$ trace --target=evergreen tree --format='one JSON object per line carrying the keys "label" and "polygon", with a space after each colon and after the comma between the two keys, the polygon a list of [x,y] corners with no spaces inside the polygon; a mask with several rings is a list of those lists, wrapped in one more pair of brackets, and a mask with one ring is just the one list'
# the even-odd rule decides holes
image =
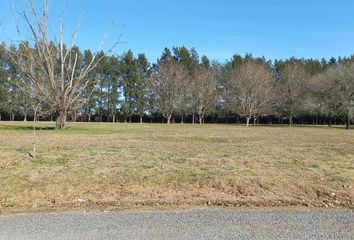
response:
{"label": "evergreen tree", "polygon": [[171,52],[169,48],[165,48],[160,58],[158,59],[157,60],[157,64],[154,66],[156,67],[162,62],[170,61],[173,58]]}
{"label": "evergreen tree", "polygon": [[207,56],[203,55],[201,61],[202,68],[203,67],[207,69],[210,69],[210,61]]}
{"label": "evergreen tree", "polygon": [[118,58],[114,56],[107,58],[107,60],[105,63],[104,72],[104,76],[106,85],[107,97],[107,113],[111,115],[112,122],[115,122],[116,120],[117,109],[119,100],[119,90],[118,92],[119,84],[119,63],[120,65]]}
{"label": "evergreen tree", "polygon": [[0,46],[0,121],[2,118],[2,113],[7,112],[8,98],[7,84],[8,76],[8,70],[7,72],[8,66],[8,59],[6,54],[5,45],[3,42]]}
{"label": "evergreen tree", "polygon": [[[92,115],[96,107],[96,96],[94,90],[95,92],[96,81],[95,76],[97,69],[95,69],[89,73],[87,77],[89,79],[86,89],[85,87],[84,99],[86,100],[84,105],[83,107],[85,112],[88,116],[88,120],[90,123],[92,119]],[[90,50],[86,50],[84,51],[84,55],[83,64],[85,65],[89,64],[92,60],[93,56],[92,52]]]}
{"label": "evergreen tree", "polygon": [[305,68],[307,72],[311,75],[314,75],[320,73],[322,71],[322,67],[320,62],[317,60],[312,59],[308,59],[304,61]]}
{"label": "evergreen tree", "polygon": [[128,118],[130,123],[131,121],[131,117],[134,112],[135,112],[135,108],[134,101],[137,94],[136,91],[137,87],[136,86],[139,81],[139,73],[137,60],[135,59],[131,50],[130,50],[126,53],[125,53],[123,57],[121,62],[120,69],[123,91],[124,100],[123,101],[122,107],[122,111],[125,117],[125,121],[126,123]]}
{"label": "evergreen tree", "polygon": [[96,100],[96,108],[95,112],[96,112],[100,122],[102,122],[107,109],[106,83],[104,75],[105,73],[105,65],[107,60],[103,52],[99,52],[101,53],[98,53],[98,57],[103,59],[98,63],[98,64],[95,69],[95,81],[97,85],[94,91],[94,96]]}
{"label": "evergreen tree", "polygon": [[146,103],[147,99],[147,83],[149,75],[149,63],[145,55],[146,54],[139,54],[137,59],[139,76],[137,80],[138,80],[136,86],[134,103],[136,111],[140,118],[140,123],[142,123],[142,118],[146,109],[147,105]]}
{"label": "evergreen tree", "polygon": [[[19,85],[20,77],[16,70],[17,70],[15,66],[9,62],[8,64],[7,75],[7,84],[6,88],[7,94],[7,101],[8,99],[7,106],[7,110],[9,114],[10,120],[10,121],[14,121],[15,117],[15,116],[18,111],[19,102],[18,102],[20,94],[19,89]],[[14,47],[10,49],[13,51],[19,51]]]}

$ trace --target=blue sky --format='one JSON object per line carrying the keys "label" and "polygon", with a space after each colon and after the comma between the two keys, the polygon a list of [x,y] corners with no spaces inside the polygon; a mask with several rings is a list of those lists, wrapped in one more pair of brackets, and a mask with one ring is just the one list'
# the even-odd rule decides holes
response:
{"label": "blue sky", "polygon": [[[294,57],[314,58],[348,56],[354,53],[354,1],[344,0],[339,1],[329,0],[299,0],[295,1],[279,0],[256,0],[250,1],[212,0],[181,0],[177,1],[159,0],[100,0],[52,0],[53,34],[57,33],[55,22],[59,9],[64,9],[66,30],[70,33],[79,21],[81,31],[78,40],[78,45],[83,48],[97,49],[104,33],[109,31],[109,35],[105,42],[105,47],[110,46],[122,31],[122,42],[115,50],[116,55],[131,49],[136,53],[145,52],[150,61],[155,61],[161,54],[164,48],[184,45],[189,48],[195,47],[200,55],[206,55],[210,58],[222,61],[231,58],[233,54],[240,54],[251,53],[255,56],[264,56],[270,59]],[[24,0],[2,0],[2,6],[0,10],[1,32],[1,42],[16,38],[15,22],[21,21],[13,10],[13,5]]]}

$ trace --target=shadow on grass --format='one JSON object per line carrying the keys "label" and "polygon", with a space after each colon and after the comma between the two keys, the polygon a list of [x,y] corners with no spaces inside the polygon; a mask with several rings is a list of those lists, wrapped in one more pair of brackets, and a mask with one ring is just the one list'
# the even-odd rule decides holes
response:
{"label": "shadow on grass", "polygon": [[[33,126],[1,126],[0,129],[7,130],[28,130],[26,131],[31,130],[31,131],[33,130]],[[48,131],[55,130],[55,127],[43,126],[36,126],[35,129],[38,130],[44,130]]]}
{"label": "shadow on grass", "polygon": [[346,129],[344,125],[333,125],[329,127],[328,125],[320,125],[302,124],[295,124],[291,126],[290,126],[287,124],[256,124],[255,126],[251,125],[248,127],[282,127],[291,129],[292,128],[313,128],[330,129],[339,129],[350,130],[354,130],[354,126],[353,125],[348,128],[350,129]]}

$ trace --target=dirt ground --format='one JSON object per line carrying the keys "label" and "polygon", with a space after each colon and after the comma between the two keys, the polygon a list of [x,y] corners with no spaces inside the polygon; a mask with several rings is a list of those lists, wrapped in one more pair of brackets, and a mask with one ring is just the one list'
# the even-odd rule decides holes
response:
{"label": "dirt ground", "polygon": [[0,122],[0,212],[82,209],[133,208],[147,206],[173,208],[181,206],[269,207],[354,208],[354,131],[336,128],[301,126],[296,127],[274,126],[247,127],[232,125],[202,125],[120,124],[108,124],[70,123],[67,129],[61,131],[53,129],[54,123],[41,123],[37,132],[37,152],[35,161],[28,154],[32,148],[33,136],[30,123]]}

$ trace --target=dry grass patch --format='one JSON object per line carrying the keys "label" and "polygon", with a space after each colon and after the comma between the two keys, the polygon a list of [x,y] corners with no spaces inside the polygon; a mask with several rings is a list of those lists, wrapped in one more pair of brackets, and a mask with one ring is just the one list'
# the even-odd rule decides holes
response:
{"label": "dry grass patch", "polygon": [[353,208],[354,196],[354,131],[321,127],[246,127],[230,125],[197,125],[123,124],[79,124],[73,123],[64,131],[54,130],[52,123],[41,123],[38,135],[39,140],[37,158],[34,162],[26,154],[31,149],[32,135],[30,123],[0,123],[0,209],[8,211],[19,209],[25,210],[47,208],[59,209],[77,207],[101,208],[112,207],[133,207],[139,205],[159,206],[198,205],[243,206],[300,206]]}

